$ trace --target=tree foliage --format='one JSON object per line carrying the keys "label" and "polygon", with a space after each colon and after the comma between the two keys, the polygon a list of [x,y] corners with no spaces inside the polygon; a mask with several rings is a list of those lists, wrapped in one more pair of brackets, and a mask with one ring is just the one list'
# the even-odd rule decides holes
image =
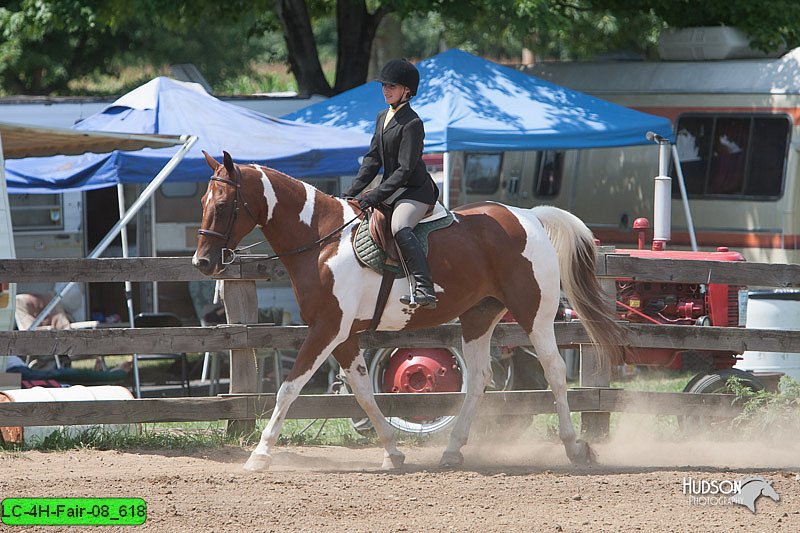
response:
{"label": "tree foliage", "polygon": [[696,26],[735,26],[749,35],[751,46],[766,52],[773,51],[785,44],[789,48],[800,46],[800,3],[796,0],[763,0],[759,1],[743,0],[673,0],[667,1],[639,0],[591,0],[591,5],[595,8],[608,10],[617,13],[634,13],[646,11],[651,12],[671,27],[680,28]]}
{"label": "tree foliage", "polygon": [[[177,4],[155,0],[106,1],[100,0],[23,0],[7,3],[0,11],[0,91],[19,94],[68,94],[75,91],[68,86],[71,80],[93,75],[118,76],[123,68],[138,65],[153,65],[156,72],[163,72],[168,64],[194,63],[212,85],[249,71],[253,60],[267,61],[286,58],[281,44],[253,33],[253,21],[241,20],[229,13],[224,19],[225,12],[182,9]],[[142,72],[142,79],[130,79],[127,85],[134,87],[153,76],[152,69]]]}
{"label": "tree foliage", "polygon": [[[562,59],[584,58],[621,51],[647,57],[654,54],[658,35],[664,28],[706,25],[737,25],[751,36],[753,47],[772,51],[784,43],[790,48],[800,45],[800,3],[796,0],[667,0],[359,0],[140,0],[14,0],[0,6],[0,92],[35,94],[62,94],[74,91],[69,81],[92,75],[118,75],[124,66],[149,65],[161,72],[167,64],[193,62],[214,86],[238,77],[254,76],[253,65],[274,62],[286,63],[295,76],[299,92],[329,94],[343,91],[365,82],[372,45],[381,20],[391,12],[403,22],[401,39],[406,57],[423,57],[438,52],[442,43],[492,57],[519,58],[523,47],[534,51],[538,56]],[[335,59],[335,73],[331,82],[323,71],[323,64]],[[134,86],[143,80],[130,80]]]}

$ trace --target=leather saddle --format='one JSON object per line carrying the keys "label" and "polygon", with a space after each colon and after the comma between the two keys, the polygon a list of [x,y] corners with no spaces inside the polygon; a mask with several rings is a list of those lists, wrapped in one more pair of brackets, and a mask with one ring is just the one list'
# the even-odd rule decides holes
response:
{"label": "leather saddle", "polygon": [[[390,216],[380,208],[372,210],[371,215],[365,216],[354,233],[353,246],[357,257],[362,264],[381,274],[386,270],[399,274],[403,271],[400,266],[398,251],[391,231]],[[431,207],[423,220],[414,228],[414,232],[422,245],[427,256],[428,250],[428,236],[434,231],[448,227],[453,223],[455,217],[438,202]]]}

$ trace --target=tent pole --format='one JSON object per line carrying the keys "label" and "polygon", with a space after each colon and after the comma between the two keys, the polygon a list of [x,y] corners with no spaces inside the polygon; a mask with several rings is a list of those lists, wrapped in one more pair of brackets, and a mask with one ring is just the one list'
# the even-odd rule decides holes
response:
{"label": "tent pole", "polygon": [[449,152],[444,152],[443,157],[443,172],[444,176],[442,196],[444,208],[450,209],[450,161]]}
{"label": "tent pole", "polygon": [[[98,258],[106,249],[130,220],[134,217],[144,204],[154,193],[183,159],[190,149],[198,140],[197,136],[192,135],[187,137],[185,142],[179,150],[162,169],[144,190],[121,219],[114,225],[87,258]],[[61,300],[66,292],[74,286],[77,282],[71,281],[64,286],[52,299],[31,324],[29,330],[34,330],[50,313]]]}
{"label": "tent pole", "polygon": [[692,216],[690,210],[687,193],[685,185],[685,181],[677,148],[678,147],[673,143],[672,148],[673,157],[675,164],[676,172],[686,220],[692,249],[694,251],[698,251],[698,248]]}
{"label": "tent pole", "polygon": [[[154,200],[151,205],[150,214],[151,221],[150,224],[151,246],[151,252],[153,257],[157,257],[157,245],[158,243],[156,227],[157,220],[156,203]],[[154,280],[152,284],[153,311],[157,313],[159,309],[158,281]]]}
{"label": "tent pole", "polygon": [[[125,280],[124,285],[128,314],[130,328],[135,328],[132,288],[132,283]],[[141,398],[140,380],[137,354],[133,354],[134,389],[136,398]],[[118,202],[118,206],[120,219],[124,218],[125,210],[125,203],[124,186],[121,182],[117,184]],[[129,258],[129,248],[127,234],[127,227],[123,226],[120,232],[122,247],[122,254],[123,258]]]}

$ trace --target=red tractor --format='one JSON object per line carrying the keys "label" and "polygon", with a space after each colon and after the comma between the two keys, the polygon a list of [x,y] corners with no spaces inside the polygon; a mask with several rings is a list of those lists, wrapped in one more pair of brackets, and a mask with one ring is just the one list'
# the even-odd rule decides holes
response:
{"label": "red tractor", "polygon": [[[741,326],[740,315],[740,294],[746,288],[723,284],[713,284],[635,281],[631,279],[621,278],[616,280],[616,296],[617,312],[622,320],[639,323],[731,327]],[[743,380],[752,388],[759,390],[764,388],[763,384],[751,374],[733,368],[737,360],[738,353],[724,350],[684,350],[669,348],[630,348],[623,357],[626,364],[681,370],[701,370],[684,388],[684,392],[720,392],[725,389],[728,377],[735,376]],[[647,219],[637,219],[634,223],[634,229],[640,231],[639,249],[618,251],[634,257],[688,261],[706,260],[721,261],[745,261],[741,253],[729,251],[726,247],[719,247],[715,252],[667,251],[655,241],[652,250],[643,249],[644,233],[650,227]]]}

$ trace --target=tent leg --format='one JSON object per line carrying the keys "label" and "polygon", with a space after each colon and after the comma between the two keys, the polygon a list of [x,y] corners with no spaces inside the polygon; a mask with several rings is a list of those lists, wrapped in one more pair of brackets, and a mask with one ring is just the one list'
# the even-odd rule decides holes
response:
{"label": "tent leg", "polygon": [[[124,281],[124,287],[130,328],[135,328],[135,319],[133,303],[132,284],[130,281]],[[138,354],[133,354],[134,391],[136,398],[141,398],[141,391],[138,358]],[[124,185],[120,183],[117,184],[118,202],[118,206],[120,219],[123,219],[125,214],[125,204]],[[129,258],[129,245],[127,235],[127,226],[123,225],[120,230],[120,234],[122,246],[122,252],[123,258]]]}
{"label": "tent leg", "polygon": [[691,244],[693,251],[698,251],[698,247],[696,237],[693,221],[689,205],[684,176],[683,174],[680,160],[676,145],[672,144],[672,149],[673,157],[675,164],[676,172],[680,191]]}

